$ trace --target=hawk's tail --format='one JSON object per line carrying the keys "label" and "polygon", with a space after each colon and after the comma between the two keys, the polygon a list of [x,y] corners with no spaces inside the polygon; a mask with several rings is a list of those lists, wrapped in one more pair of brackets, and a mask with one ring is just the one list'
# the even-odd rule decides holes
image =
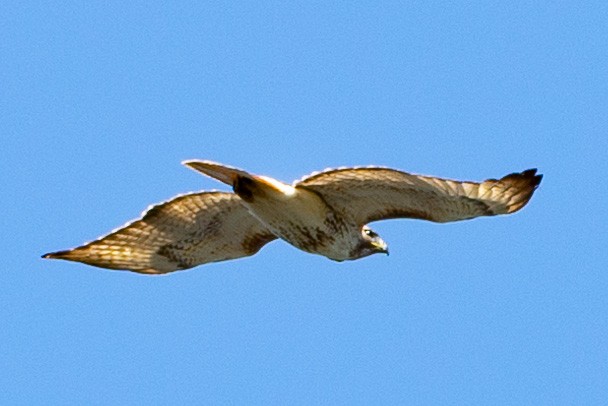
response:
{"label": "hawk's tail", "polygon": [[234,186],[237,179],[242,177],[247,178],[252,178],[253,175],[239,169],[214,162],[210,161],[192,160],[188,160],[181,163],[191,168],[208,176],[216,179],[230,186]]}

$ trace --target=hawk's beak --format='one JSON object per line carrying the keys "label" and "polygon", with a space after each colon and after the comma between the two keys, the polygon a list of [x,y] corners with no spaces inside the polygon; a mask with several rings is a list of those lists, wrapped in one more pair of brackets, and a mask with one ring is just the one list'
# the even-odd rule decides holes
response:
{"label": "hawk's beak", "polygon": [[372,241],[372,244],[379,253],[385,253],[388,257],[389,253],[388,246],[384,241]]}

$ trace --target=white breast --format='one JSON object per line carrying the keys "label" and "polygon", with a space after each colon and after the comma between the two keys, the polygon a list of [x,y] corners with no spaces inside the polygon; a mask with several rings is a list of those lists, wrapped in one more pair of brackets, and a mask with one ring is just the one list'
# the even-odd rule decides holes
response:
{"label": "white breast", "polygon": [[253,198],[244,203],[253,215],[266,225],[277,235],[291,244],[305,251],[324,255],[334,259],[344,259],[350,251],[350,238],[346,239],[342,232],[338,232],[334,214],[329,206],[314,192],[301,188],[295,188],[271,178],[260,176],[254,176],[255,186],[252,190]]}

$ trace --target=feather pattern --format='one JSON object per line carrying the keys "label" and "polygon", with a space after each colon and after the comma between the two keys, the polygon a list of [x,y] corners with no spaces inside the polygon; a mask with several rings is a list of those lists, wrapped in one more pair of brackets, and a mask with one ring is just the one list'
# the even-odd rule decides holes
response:
{"label": "feather pattern", "polygon": [[388,245],[365,224],[373,221],[394,218],[412,218],[440,222],[447,222],[517,212],[528,202],[543,177],[533,169],[507,175],[500,179],[488,179],[482,182],[466,182],[412,174],[384,167],[363,167],[330,169],[312,174],[289,185],[269,177],[254,175],[240,169],[209,161],[184,161],[188,167],[231,186],[235,193],[207,192],[184,194],[150,208],[140,218],[96,240],[76,248],[47,254],[42,257],[76,261],[104,268],[121,269],[150,274],[168,273],[206,263],[238,258],[253,255],[267,243],[279,238],[302,250],[339,261],[356,259],[377,253],[388,253]]}
{"label": "feather pattern", "polygon": [[52,258],[83,262],[95,266],[113,269],[128,269],[136,272],[153,274],[170,272],[189,268],[202,264],[253,255],[265,244],[277,238],[270,230],[250,214],[237,195],[223,192],[203,192],[181,195],[176,197],[167,202],[151,207],[138,219],[94,241],[73,249],[46,254],[44,258]]}
{"label": "feather pattern", "polygon": [[482,216],[513,213],[525,205],[542,179],[542,175],[536,175],[536,168],[519,173],[512,173],[499,180],[489,179],[481,183],[465,182],[413,174],[382,167],[349,168],[331,169],[305,177],[294,184],[295,188],[304,188],[318,193],[335,210],[346,216],[354,218],[357,223],[362,225],[372,221],[394,218],[413,218],[441,222],[457,221]]}

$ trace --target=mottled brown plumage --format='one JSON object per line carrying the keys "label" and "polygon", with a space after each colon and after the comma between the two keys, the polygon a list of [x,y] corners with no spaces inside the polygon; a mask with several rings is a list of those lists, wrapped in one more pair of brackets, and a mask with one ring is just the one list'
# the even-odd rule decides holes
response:
{"label": "mottled brown plumage", "polygon": [[46,254],[45,258],[63,259],[111,269],[125,269],[141,273],[152,274],[165,273],[190,268],[199,264],[238,258],[253,255],[264,245],[277,237],[249,213],[236,194],[221,192],[202,192],[182,195],[148,209],[139,220],[134,221],[98,239],[73,249]]}
{"label": "mottled brown plumage", "polygon": [[375,167],[345,168],[325,171],[308,176],[295,183],[296,187],[305,188],[319,193],[334,209],[356,217],[356,221],[363,224],[374,221],[392,218],[413,218],[441,222],[457,221],[482,216],[513,213],[525,205],[542,179],[542,175],[536,175],[536,169],[510,174],[499,180],[489,179],[481,183],[465,182],[412,174],[392,169]]}
{"label": "mottled brown plumage", "polygon": [[182,195],[151,208],[139,219],[96,240],[74,249],[45,254],[45,258],[64,259],[112,269],[123,269],[150,274],[166,273],[207,263],[253,255],[270,241],[280,238],[307,252],[319,254],[338,261],[355,259],[376,253],[388,253],[387,244],[365,224],[374,221],[393,218],[410,218],[441,222],[447,222],[516,212],[528,202],[543,177],[534,169],[508,175],[498,180],[489,179],[480,183],[458,181],[412,174],[388,168],[370,167],[332,169],[310,175],[289,185],[268,177],[253,175],[242,170],[208,161],[186,161],[185,165],[231,186],[235,193],[205,192]]}

